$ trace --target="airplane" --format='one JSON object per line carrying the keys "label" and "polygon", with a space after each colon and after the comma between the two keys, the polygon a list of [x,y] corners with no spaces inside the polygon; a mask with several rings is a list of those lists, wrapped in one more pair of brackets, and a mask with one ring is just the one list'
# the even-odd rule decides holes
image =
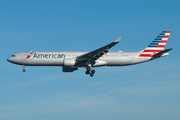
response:
{"label": "airplane", "polygon": [[138,52],[124,52],[120,51],[116,52],[109,52],[109,49],[113,47],[115,45],[120,42],[121,38],[120,36],[116,41],[115,41],[105,46],[90,52],[31,52],[25,52],[14,54],[6,60],[14,64],[21,65],[22,65],[23,69],[23,72],[25,72],[25,66],[62,66],[62,71],[65,72],[72,72],[76,70],[78,70],[78,68],[85,68],[86,70],[85,72],[88,76],[88,74],[92,77],[94,76],[95,70],[91,68],[105,66],[124,66],[137,64],[149,61],[166,56],[170,55],[169,54],[168,52],[174,48],[172,48],[164,50],[164,48],[171,32],[172,31],[162,31],[145,49]]}

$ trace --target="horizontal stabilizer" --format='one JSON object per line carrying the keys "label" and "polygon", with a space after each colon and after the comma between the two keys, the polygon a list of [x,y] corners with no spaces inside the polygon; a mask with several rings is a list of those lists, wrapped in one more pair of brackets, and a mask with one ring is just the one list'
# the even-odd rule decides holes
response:
{"label": "horizontal stabilizer", "polygon": [[164,54],[168,52],[174,48],[169,48],[171,49],[167,49],[163,51],[153,55],[152,57],[154,58],[158,58],[162,56]]}

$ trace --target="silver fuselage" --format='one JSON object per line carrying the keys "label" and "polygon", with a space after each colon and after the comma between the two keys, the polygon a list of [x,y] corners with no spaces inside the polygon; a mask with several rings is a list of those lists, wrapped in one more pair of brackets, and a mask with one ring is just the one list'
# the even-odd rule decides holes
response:
{"label": "silver fuselage", "polygon": [[[77,57],[87,53],[88,52],[33,52],[33,53],[31,56],[30,53],[31,52],[24,52],[20,53],[14,54],[14,56],[8,58],[8,61],[15,64],[29,66],[64,66],[64,59],[75,59],[75,61]],[[143,52],[110,52],[97,59],[95,64],[92,65],[92,67],[109,66],[123,66],[136,64],[152,60],[152,58],[146,57],[139,57],[139,55]],[[88,65],[84,64],[80,64],[78,65],[74,65],[74,67],[85,67]],[[30,55],[29,58],[26,57],[29,55]]]}

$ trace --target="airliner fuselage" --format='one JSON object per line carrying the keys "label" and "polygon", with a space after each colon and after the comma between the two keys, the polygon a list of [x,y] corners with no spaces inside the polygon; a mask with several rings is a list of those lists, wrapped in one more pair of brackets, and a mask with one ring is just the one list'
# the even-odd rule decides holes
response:
{"label": "airliner fuselage", "polygon": [[[19,53],[15,54],[9,58],[7,60],[15,64],[29,66],[63,66],[66,59],[72,59],[76,60],[77,57],[87,53],[89,52],[33,52],[33,53],[28,59],[27,56],[32,52],[21,52],[23,53]],[[147,58],[138,56],[142,53],[140,52],[110,52],[100,57],[102,58],[97,59],[95,64],[92,64],[92,67],[107,66],[122,66],[135,64],[147,61],[148,61],[152,58],[146,57]],[[77,65],[75,64],[72,66],[79,67],[87,67],[87,65],[82,63]],[[75,62],[76,64],[76,61]]]}
{"label": "airliner fuselage", "polygon": [[169,55],[169,53],[166,53],[172,49],[168,49],[164,50],[167,41],[170,34],[170,31],[164,31],[158,35],[148,47],[141,51],[137,52],[121,52],[123,51],[115,52],[109,52],[109,49],[121,41],[121,37],[119,38],[115,41],[105,46],[93,51],[89,52],[25,52],[14,54],[6,60],[10,61],[9,62],[23,66],[23,72],[25,72],[24,66],[62,66],[63,70],[63,72],[74,72],[72,71],[79,69],[77,68],[83,67],[87,69],[86,74],[90,74],[91,78],[94,74],[96,70],[91,70],[92,67],[109,66],[123,66],[136,64],[149,61],[158,58],[163,57]]}

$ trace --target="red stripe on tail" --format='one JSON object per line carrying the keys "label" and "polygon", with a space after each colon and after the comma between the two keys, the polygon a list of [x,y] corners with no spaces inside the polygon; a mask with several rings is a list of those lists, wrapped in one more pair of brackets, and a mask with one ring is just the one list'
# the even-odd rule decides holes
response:
{"label": "red stripe on tail", "polygon": [[166,43],[168,41],[166,40],[161,40],[160,43]]}
{"label": "red stripe on tail", "polygon": [[170,35],[166,35],[162,38],[168,38],[169,36]]}
{"label": "red stripe on tail", "polygon": [[156,47],[160,48],[164,48],[166,46],[164,45],[159,45]]}
{"label": "red stripe on tail", "polygon": [[145,50],[142,52],[160,52],[164,50],[162,50]]}

